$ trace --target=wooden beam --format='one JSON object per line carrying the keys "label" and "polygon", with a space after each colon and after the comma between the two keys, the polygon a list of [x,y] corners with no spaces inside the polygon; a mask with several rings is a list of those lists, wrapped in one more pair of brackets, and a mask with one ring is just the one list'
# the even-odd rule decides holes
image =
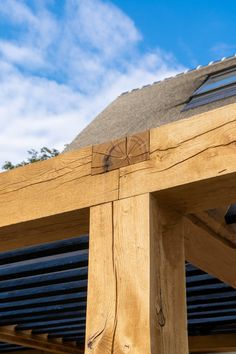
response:
{"label": "wooden beam", "polygon": [[7,226],[0,228],[0,251],[2,252],[18,248],[21,248],[35,245],[42,243],[51,242],[79,236],[89,233],[89,208],[77,210],[72,212],[64,213],[17,224]]}
{"label": "wooden beam", "polygon": [[106,143],[93,146],[92,169],[92,174],[95,174],[107,172],[116,169],[136,163],[147,160],[149,157],[150,146],[149,145],[149,131],[144,132],[127,137]]}
{"label": "wooden beam", "polygon": [[[159,203],[165,206],[180,210],[185,213],[193,212],[233,203],[236,201],[236,146],[235,142],[236,130],[236,103],[189,118],[153,129],[150,133],[150,160],[139,162],[139,158],[149,158],[148,145],[148,140],[142,139],[147,142],[142,145],[142,153],[132,156],[132,151],[122,157],[122,161],[138,162],[125,167],[115,164],[116,169],[105,173],[92,175],[92,162],[98,154],[95,147],[88,147],[77,151],[65,153],[49,160],[33,164],[0,174],[0,199],[0,227],[19,224],[60,214],[71,212],[96,205],[145,193],[155,193],[158,197]],[[135,141],[130,137],[125,139],[127,147]],[[111,162],[111,153],[102,156],[108,156],[109,164],[113,166]]]}
{"label": "wooden beam", "polygon": [[78,151],[65,153],[49,160],[36,163],[22,167],[6,172],[0,174],[0,227],[12,225],[56,215],[64,213],[71,212],[118,198],[118,171],[112,171],[104,175],[91,176],[92,147],[88,147]]}
{"label": "wooden beam", "polygon": [[219,335],[215,335],[197,336],[189,337],[189,346],[190,352],[195,353],[217,353],[222,352],[220,353],[232,352],[236,351],[236,334],[217,334]]}
{"label": "wooden beam", "polygon": [[120,198],[125,198],[147,192],[156,192],[159,201],[164,205],[181,210],[185,213],[200,210],[204,210],[232,203],[236,201],[236,129],[236,105],[235,103],[193,117],[189,119],[179,121],[153,129],[150,133],[150,160],[126,167],[120,168]]}
{"label": "wooden beam", "polygon": [[81,354],[85,352],[80,349],[75,345],[65,344],[61,341],[48,340],[47,337],[40,335],[33,335],[28,331],[22,332],[18,331],[16,332],[12,326],[7,326],[5,327],[0,327],[0,341],[15,344],[26,347],[37,349],[48,352],[57,353],[69,353],[74,354],[76,353]]}
{"label": "wooden beam", "polygon": [[185,252],[186,260],[196,266],[226,283],[236,289],[236,279],[235,275],[236,263],[236,248],[230,247],[228,243],[223,242],[210,228],[205,225],[197,218],[192,216],[191,219],[187,218],[184,219]]}
{"label": "wooden beam", "polygon": [[188,354],[185,288],[185,274],[183,233],[181,229],[181,223],[179,219],[168,227],[155,199],[148,194],[135,197],[103,205],[92,207],[90,217],[90,245],[86,340],[86,353],[106,354],[111,353],[123,353]]}
{"label": "wooden beam", "polygon": [[225,215],[228,209],[228,207],[221,207],[223,208],[212,209],[205,211],[196,213],[195,216],[200,220],[208,227],[213,230],[216,235],[224,241],[229,243],[232,247],[236,247],[236,225],[232,224],[228,225],[225,220]]}

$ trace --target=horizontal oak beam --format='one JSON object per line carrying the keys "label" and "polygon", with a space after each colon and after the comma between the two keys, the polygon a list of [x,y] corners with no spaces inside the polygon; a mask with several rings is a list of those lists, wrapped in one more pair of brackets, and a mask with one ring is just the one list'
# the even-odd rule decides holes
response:
{"label": "horizontal oak beam", "polygon": [[32,335],[30,331],[23,332],[14,330],[14,326],[6,326],[4,327],[0,327],[0,341],[18,345],[48,352],[57,353],[62,353],[60,354],[66,353],[77,354],[75,353],[81,354],[85,352],[81,349],[80,349],[74,344],[65,344],[61,341],[56,341],[51,340],[49,341],[45,335]]}
{"label": "horizontal oak beam", "polygon": [[219,334],[217,335],[195,336],[190,336],[189,339],[189,348],[190,352],[195,353],[206,353],[204,352],[211,353],[223,353],[236,351],[236,334]]}
{"label": "horizontal oak beam", "polygon": [[71,212],[118,198],[118,170],[112,171],[103,175],[99,175],[91,176],[92,147],[88,147],[78,151],[65,153],[49,160],[35,163],[6,172],[0,173],[0,228],[3,227],[52,216],[64,213]]}
{"label": "horizontal oak beam", "polygon": [[[80,150],[61,154],[54,158],[22,167],[0,174],[0,228],[87,208],[92,206],[149,192],[156,193],[160,204],[180,210],[186,213],[201,210],[232,203],[236,201],[236,188],[235,184],[236,172],[236,104],[232,104],[211,111],[150,130],[150,141],[145,146],[144,153],[140,153],[140,157],[148,160],[132,164],[139,159],[139,153],[134,159],[130,152],[127,157],[128,166],[117,168],[111,171],[93,175],[92,168],[94,168],[99,147],[87,147]],[[105,155],[105,160],[109,160],[109,156]]]}
{"label": "horizontal oak beam", "polygon": [[87,208],[67,213],[64,213],[40,219],[7,226],[0,228],[0,248],[1,252],[8,251],[13,249],[26,247],[48,242],[63,240],[67,238],[77,237],[89,233],[89,209]]}
{"label": "horizontal oak beam", "polygon": [[161,126],[150,131],[150,160],[129,166],[120,169],[120,199],[148,192],[155,192],[161,204],[180,210],[186,213],[200,210],[204,210],[232,203],[236,201],[236,103],[200,114],[188,119]]}
{"label": "horizontal oak beam", "polygon": [[236,289],[236,279],[235,275],[236,263],[236,248],[231,247],[228,243],[219,238],[210,228],[205,226],[197,217],[192,216],[190,221],[189,217],[184,219],[185,252],[186,260],[196,266],[226,283]]}
{"label": "horizontal oak beam", "polygon": [[222,239],[222,241],[226,242],[233,247],[236,247],[236,225],[234,224],[226,224],[225,217],[226,212],[227,214],[228,207],[229,206],[225,207],[219,208],[196,213],[194,214],[197,218],[198,219],[215,233],[218,237]]}

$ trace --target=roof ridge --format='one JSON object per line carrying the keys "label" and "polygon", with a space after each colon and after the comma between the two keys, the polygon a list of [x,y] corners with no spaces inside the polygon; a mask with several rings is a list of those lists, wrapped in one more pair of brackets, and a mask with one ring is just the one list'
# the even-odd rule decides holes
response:
{"label": "roof ridge", "polygon": [[226,60],[230,60],[236,57],[236,53],[232,55],[227,57],[223,57],[220,59],[214,61],[210,61],[208,64],[204,65],[199,65],[195,67],[190,69],[186,69],[185,71],[178,73],[175,75],[168,77],[165,78],[161,80],[156,81],[150,84],[147,84],[137,88],[127,91],[121,93],[118,97],[121,96],[128,94],[132,92],[140,90],[144,88],[163,83],[165,81],[172,79],[176,77],[182,76],[190,72],[193,72],[200,69],[204,69],[210,66],[221,62]]}

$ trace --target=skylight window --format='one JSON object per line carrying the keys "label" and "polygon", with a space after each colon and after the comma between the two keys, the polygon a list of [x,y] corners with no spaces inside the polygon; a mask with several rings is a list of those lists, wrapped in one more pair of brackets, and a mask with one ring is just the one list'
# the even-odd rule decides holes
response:
{"label": "skylight window", "polygon": [[213,102],[219,100],[236,95],[236,67],[216,74],[209,75],[206,81],[194,92],[189,101],[186,105],[183,110],[187,110],[193,108]]}

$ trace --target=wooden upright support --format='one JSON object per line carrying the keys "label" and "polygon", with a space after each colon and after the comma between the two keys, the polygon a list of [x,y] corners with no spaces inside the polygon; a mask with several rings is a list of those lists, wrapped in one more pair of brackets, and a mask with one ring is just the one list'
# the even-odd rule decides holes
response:
{"label": "wooden upright support", "polygon": [[86,353],[106,354],[110,353],[171,354],[188,354],[188,349],[185,288],[184,251],[184,244],[181,219],[169,218],[159,207],[155,198],[150,193],[137,196],[92,207],[90,214],[90,244],[88,298],[87,305]]}

